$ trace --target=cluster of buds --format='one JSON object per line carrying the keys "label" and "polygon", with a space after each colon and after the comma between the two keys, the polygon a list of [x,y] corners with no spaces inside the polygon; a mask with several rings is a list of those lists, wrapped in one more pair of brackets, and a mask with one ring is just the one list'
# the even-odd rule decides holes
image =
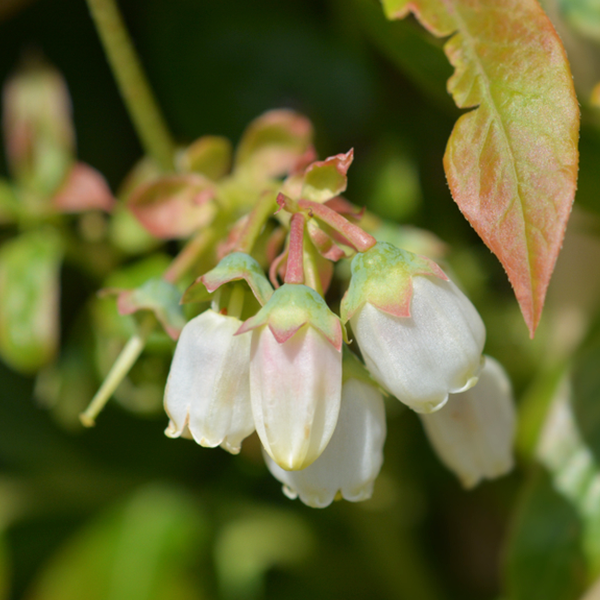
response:
{"label": "cluster of buds", "polygon": [[[359,225],[363,215],[342,197],[353,151],[311,163],[306,152],[279,185],[278,194],[263,194],[231,230],[218,265],[197,279],[184,294],[183,302],[211,301],[211,307],[187,323],[179,338],[165,391],[165,407],[170,419],[167,436],[191,438],[204,447],[221,447],[234,454],[239,452],[244,438],[257,431],[269,470],[283,483],[286,494],[314,507],[325,507],[338,497],[353,501],[369,498],[383,461],[383,446],[386,434],[384,394],[392,395],[420,415],[435,450],[466,486],[475,485],[482,477],[495,477],[511,469],[514,414],[509,382],[501,367],[492,359],[482,357],[486,330],[474,306],[433,260],[378,240]],[[333,275],[333,263],[351,259],[351,277],[337,316],[324,300]],[[275,199],[280,208],[264,249],[253,257],[253,245],[274,213]],[[363,361],[351,350],[348,323]],[[272,252],[279,242],[281,253]]]}

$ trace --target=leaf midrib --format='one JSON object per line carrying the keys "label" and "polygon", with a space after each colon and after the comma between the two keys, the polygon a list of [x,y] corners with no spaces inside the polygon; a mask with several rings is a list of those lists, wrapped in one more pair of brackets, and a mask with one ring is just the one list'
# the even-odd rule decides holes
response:
{"label": "leaf midrib", "polygon": [[[517,184],[517,197],[519,201],[519,209],[524,229],[528,271],[529,275],[529,289],[531,296],[532,319],[534,323],[537,309],[533,286],[531,251],[529,241],[529,228],[524,213],[524,202],[521,196],[521,183],[515,165],[514,153],[502,119],[494,101],[490,87],[489,78],[478,56],[473,39],[460,12],[456,0],[445,0],[453,6],[454,17],[457,27],[457,32],[463,36],[463,42],[467,47],[471,61],[475,66],[481,81],[482,94],[493,114],[493,118],[498,122],[504,143],[509,150],[511,171]],[[517,198],[512,198],[504,216],[509,212]],[[474,110],[480,110],[478,105]]]}

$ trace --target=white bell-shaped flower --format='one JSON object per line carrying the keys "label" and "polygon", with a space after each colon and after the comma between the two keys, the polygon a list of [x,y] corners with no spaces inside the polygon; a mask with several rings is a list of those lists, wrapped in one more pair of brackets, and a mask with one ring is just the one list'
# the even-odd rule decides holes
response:
{"label": "white bell-shaped flower", "polygon": [[367,367],[376,380],[399,399],[417,412],[428,413],[439,409],[446,403],[449,393],[461,393],[476,384],[481,365],[481,355],[485,340],[485,328],[478,313],[470,301],[445,275],[433,261],[396,248],[389,244],[379,243],[370,250],[356,256],[352,263],[353,275],[350,287],[342,303],[342,320],[349,320]]}
{"label": "white bell-shaped flower", "polygon": [[190,436],[200,445],[208,447],[220,446],[234,454],[239,452],[242,440],[255,431],[251,408],[249,382],[250,336],[234,336],[242,323],[239,319],[208,310],[188,322],[184,328],[179,339],[172,363],[165,392],[165,409],[170,419],[166,433],[169,437]]}
{"label": "white bell-shaped flower", "polygon": [[509,379],[501,365],[491,357],[485,357],[485,362],[476,386],[460,394],[451,395],[447,405],[433,414],[420,415],[427,435],[442,462],[457,475],[465,487],[470,488],[475,486],[484,478],[496,478],[510,471],[513,466],[513,444],[516,427],[516,414]]}
{"label": "white bell-shaped flower", "polygon": [[380,471],[383,460],[383,446],[386,434],[385,412],[382,394],[372,385],[360,379],[350,378],[343,383],[342,398],[339,416],[335,431],[329,443],[319,458],[311,465],[300,471],[287,471],[281,468],[265,453],[265,459],[268,467],[274,477],[284,484],[284,493],[293,500],[298,496],[305,505],[317,508],[327,507],[335,499],[341,497],[350,501],[361,501],[370,498],[375,480]]}
{"label": "white bell-shaped flower", "polygon": [[250,369],[251,402],[256,430],[266,451],[281,468],[288,470],[303,469],[315,461],[325,448],[333,433],[338,418],[341,396],[342,374],[342,327],[338,319],[329,309],[322,298],[312,289],[300,284],[286,284],[277,290],[257,315],[246,321],[238,333],[243,338],[246,331],[252,330]]}

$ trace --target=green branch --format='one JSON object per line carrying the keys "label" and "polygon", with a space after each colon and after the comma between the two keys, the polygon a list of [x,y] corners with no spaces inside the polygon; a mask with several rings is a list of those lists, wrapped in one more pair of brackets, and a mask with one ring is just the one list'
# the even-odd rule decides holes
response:
{"label": "green branch", "polygon": [[119,88],[136,130],[147,153],[163,168],[168,171],[173,171],[174,143],[152,93],[118,8],[115,0],[87,0],[88,5]]}

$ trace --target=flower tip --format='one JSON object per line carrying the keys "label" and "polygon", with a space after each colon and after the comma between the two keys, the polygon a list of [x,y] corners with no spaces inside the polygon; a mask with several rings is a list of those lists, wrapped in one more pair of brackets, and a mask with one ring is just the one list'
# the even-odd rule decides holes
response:
{"label": "flower tip", "polygon": [[82,425],[87,428],[90,428],[95,426],[95,419],[91,417],[84,412],[79,415],[79,419]]}
{"label": "flower tip", "polygon": [[280,468],[288,472],[292,472],[301,471],[310,466],[316,459],[316,457],[311,457],[304,453],[294,452],[282,453],[279,455],[273,452],[272,448],[263,445],[266,455]]}
{"label": "flower tip", "polygon": [[282,487],[282,491],[285,496],[291,500],[294,500],[298,498],[298,493],[292,489],[292,488],[287,485],[283,485]]}
{"label": "flower tip", "polygon": [[463,386],[456,390],[451,390],[451,393],[455,394],[456,393],[461,393],[466,391],[472,388],[478,383],[479,379],[479,375],[475,375],[477,376],[471,376]]}
{"label": "flower tip", "polygon": [[430,399],[413,404],[408,404],[415,412],[423,414],[429,414],[434,413],[438,411],[444,407],[448,403],[449,394],[446,394],[442,399],[438,398]]}
{"label": "flower tip", "polygon": [[174,422],[173,420],[170,420],[168,426],[165,430],[165,432],[164,432],[166,436],[173,439],[177,438],[181,436],[181,431]]}
{"label": "flower tip", "polygon": [[482,480],[482,476],[466,475],[459,475],[459,479],[462,486],[465,490],[471,490],[478,486]]}
{"label": "flower tip", "polygon": [[242,323],[239,327],[233,334],[233,336],[238,336],[251,331],[263,324],[262,323],[258,323],[253,316]]}
{"label": "flower tip", "polygon": [[343,492],[338,492],[339,498],[336,496],[335,500],[344,499],[351,502],[360,502],[365,501],[371,498],[373,494],[374,486],[374,481],[370,481],[369,483],[360,487],[355,490],[346,490]]}
{"label": "flower tip", "polygon": [[348,152],[340,155],[340,165],[344,173],[345,174],[349,168],[353,161],[354,157],[354,148],[351,148]]}
{"label": "flower tip", "polygon": [[506,475],[512,471],[514,467],[514,461],[512,455],[511,455],[499,460],[494,464],[490,465],[487,471],[477,474],[468,474],[459,475],[460,481],[463,487],[467,490],[472,490],[477,486],[485,479],[492,480]]}
{"label": "flower tip", "polygon": [[236,455],[240,453],[241,449],[241,444],[234,444],[230,443],[226,438],[219,446],[228,452],[233,455]]}
{"label": "flower tip", "polygon": [[269,329],[278,343],[283,344],[288,340],[294,336],[306,323],[303,323],[298,326],[294,327],[283,327],[270,323],[268,325]]}

